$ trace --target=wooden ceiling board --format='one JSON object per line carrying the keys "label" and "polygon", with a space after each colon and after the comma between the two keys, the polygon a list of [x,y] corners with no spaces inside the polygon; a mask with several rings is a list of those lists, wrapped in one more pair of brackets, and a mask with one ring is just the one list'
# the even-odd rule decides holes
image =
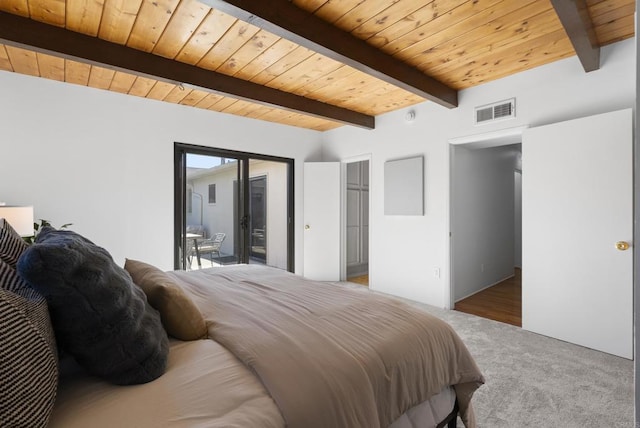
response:
{"label": "wooden ceiling board", "polygon": [[310,13],[314,13],[321,7],[326,4],[330,0],[292,0],[292,2],[298,7]]}
{"label": "wooden ceiling board", "polygon": [[183,86],[179,85],[175,85],[169,93],[163,98],[163,102],[164,101],[172,103],[179,103],[185,98],[189,95],[192,90]]}
{"label": "wooden ceiling board", "polygon": [[114,91],[119,93],[123,93],[128,94],[136,80],[136,76],[132,74],[119,71],[116,71],[113,77],[109,90]]}
{"label": "wooden ceiling board", "polygon": [[14,70],[11,64],[8,54],[4,45],[0,45],[0,70],[3,70],[13,72]]}
{"label": "wooden ceiling board", "polygon": [[192,90],[189,94],[180,101],[180,104],[188,106],[195,106],[206,97],[209,93],[205,91],[201,90]]}
{"label": "wooden ceiling board", "polygon": [[90,35],[94,37],[98,35],[104,7],[105,0],[66,0],[65,19],[65,27],[70,30]]}
{"label": "wooden ceiling board", "polygon": [[265,50],[251,62],[247,64],[238,71],[234,76],[247,80],[252,80],[259,74],[275,64],[296,49],[299,45],[284,39],[280,38],[275,43]]}
{"label": "wooden ceiling board", "polygon": [[260,29],[257,27],[242,21],[237,20],[231,27],[218,41],[209,51],[197,64],[200,67],[210,70],[216,70],[230,58],[234,53],[248,42]]}
{"label": "wooden ceiling board", "polygon": [[282,73],[277,77],[266,83],[266,85],[272,88],[285,90],[289,92],[297,93],[296,90],[309,83],[318,79],[324,74],[335,70],[343,66],[342,64],[327,57],[319,54],[314,54],[304,61]]}
{"label": "wooden ceiling board", "polygon": [[28,0],[30,18],[42,22],[60,27],[65,27],[65,16],[66,4],[65,0]]}
{"label": "wooden ceiling board", "polygon": [[223,111],[235,103],[241,101],[228,97],[221,97],[220,99],[209,107],[209,111],[210,110],[221,112]]}
{"label": "wooden ceiling board", "polygon": [[92,66],[91,69],[88,86],[99,89],[109,89],[112,81],[115,74],[114,70],[96,66]]}
{"label": "wooden ceiling board", "polygon": [[246,43],[235,52],[227,61],[217,68],[218,72],[232,76],[237,74],[248,65],[252,63],[258,57],[265,52],[281,39],[281,38],[263,30],[260,30]]}
{"label": "wooden ceiling board", "polygon": [[597,38],[603,46],[633,37],[635,33],[635,19],[633,15],[620,18],[614,21],[595,28]]}
{"label": "wooden ceiling board", "polygon": [[498,1],[490,0],[486,8],[473,15],[466,18],[447,28],[424,37],[419,41],[404,49],[395,53],[394,56],[401,58],[413,64],[420,64],[427,55],[438,50],[438,46],[446,43],[452,39],[463,39],[467,41],[493,33],[495,29],[509,22],[524,20],[533,15],[551,10],[551,6],[546,1],[534,0],[523,0],[517,3],[512,1]]}
{"label": "wooden ceiling board", "polygon": [[[529,43],[533,39],[560,30],[564,31],[560,21],[556,19],[550,19],[547,12],[528,17],[515,16],[520,20],[504,18],[491,22],[490,28],[479,28],[469,33],[469,38],[455,38],[437,47],[427,57],[429,61],[416,65],[419,69],[437,74],[450,69],[474,62],[482,61],[484,56],[495,54],[499,52],[506,57],[511,56],[518,56],[512,49],[521,49],[521,45]],[[559,38],[566,37],[566,33],[562,32],[555,37]]]}
{"label": "wooden ceiling board", "polygon": [[342,79],[349,78],[358,72],[350,66],[343,66],[335,70],[326,74],[321,78],[307,84],[297,90],[299,95],[316,99],[321,96],[321,92],[332,86],[334,87],[342,85]]}
{"label": "wooden ceiling board", "polygon": [[544,50],[538,52],[534,55],[529,52],[523,52],[519,57],[506,57],[501,54],[487,57],[481,64],[475,64],[469,67],[464,67],[447,73],[443,80],[457,81],[462,88],[467,88],[492,81],[522,71],[565,58],[569,57],[574,55],[571,43],[565,38],[552,42],[548,42]]}
{"label": "wooden ceiling board", "polygon": [[346,16],[351,16],[352,10],[367,0],[345,0],[335,1],[329,0],[319,7],[312,13],[323,20],[336,25],[337,21]]}
{"label": "wooden ceiling board", "polygon": [[208,95],[198,102],[195,106],[196,107],[204,109],[208,109],[221,99],[224,97],[222,96],[217,94],[209,93]]}
{"label": "wooden ceiling board", "polygon": [[260,119],[276,123],[280,123],[293,126],[297,126],[320,131],[324,131],[336,128],[342,125],[338,124],[338,123],[307,116],[303,116],[293,113],[277,109],[274,110],[266,114],[256,117]]}
{"label": "wooden ceiling board", "polygon": [[380,31],[367,39],[368,43],[379,48],[388,44],[418,29],[442,15],[444,15],[460,5],[460,0],[435,0],[424,5],[419,9],[393,24]]}
{"label": "wooden ceiling board", "polygon": [[282,58],[266,68],[251,79],[251,82],[265,85],[278,77],[288,70],[310,58],[314,55],[314,52],[304,47],[299,46],[293,50]]}
{"label": "wooden ceiling board", "polygon": [[140,76],[137,76],[134,83],[130,89],[128,94],[141,97],[146,97],[149,93],[155,84],[156,80]]}
{"label": "wooden ceiling board", "polygon": [[152,89],[151,89],[146,97],[148,98],[155,99],[160,101],[164,100],[167,95],[176,87],[176,85],[165,82],[160,81],[156,81],[156,82]]}
{"label": "wooden ceiling board", "polygon": [[3,0],[0,4],[0,10],[10,13],[28,18],[30,16],[28,2],[27,0]]}
{"label": "wooden ceiling board", "polygon": [[14,72],[35,76],[39,76],[39,70],[36,53],[32,51],[27,50],[10,46],[5,46],[8,57]]}
{"label": "wooden ceiling board", "polygon": [[[424,101],[417,96],[400,89],[394,89],[387,92],[380,92],[374,95],[370,95],[367,99],[367,103],[370,104],[371,108],[384,113],[411,106]],[[356,99],[351,99],[345,103],[345,106],[352,107],[356,106],[360,101]],[[407,97],[414,97],[413,102],[409,99],[403,99],[402,94],[398,94],[398,92],[404,92]]]}
{"label": "wooden ceiling board", "polygon": [[91,65],[71,60],[65,60],[65,82],[84,86],[88,86],[89,79],[91,70]]}
{"label": "wooden ceiling board", "polygon": [[104,40],[123,45],[127,43],[129,36],[134,25],[143,0],[106,0],[103,8],[101,21],[99,30],[98,37]]}
{"label": "wooden ceiling board", "polygon": [[[603,3],[609,7],[600,7],[597,5],[589,9],[592,20],[595,26],[606,24],[608,22],[628,16],[633,15],[635,11],[635,2],[631,1],[623,2]],[[614,5],[617,7],[612,7]]]}
{"label": "wooden ceiling board", "polygon": [[146,52],[150,52],[154,49],[171,18],[180,0],[143,0],[142,4],[126,44],[129,47]]}
{"label": "wooden ceiling board", "polygon": [[596,34],[598,41],[601,45],[606,45],[632,36],[635,31],[635,23],[634,19],[635,9],[635,2],[631,1],[611,1],[619,7],[598,8],[599,5],[594,6],[590,11]]}
{"label": "wooden ceiling board", "polygon": [[[495,13],[495,9],[490,9],[495,5],[500,3],[505,0],[469,0],[445,13],[440,15],[400,37],[392,40],[387,44],[379,47],[380,49],[389,54],[401,58],[409,58],[413,55],[414,47],[419,44],[424,51],[432,46],[425,46],[424,40],[428,37],[435,37],[441,32],[449,30],[453,27],[459,28],[466,32],[470,29],[463,25],[457,25],[484,12],[484,17],[488,14]],[[410,52],[402,54],[407,48]]]}
{"label": "wooden ceiling board", "polygon": [[45,78],[58,81],[65,82],[65,60],[62,58],[44,54],[36,53],[39,71],[39,76]]}
{"label": "wooden ceiling board", "polygon": [[195,0],[184,0],[179,3],[153,50],[153,53],[171,59],[175,58],[186,44],[196,32],[208,14],[211,10],[211,8]]}
{"label": "wooden ceiling board", "polygon": [[400,0],[395,2],[386,9],[375,15],[359,25],[349,32],[362,40],[367,40],[384,30],[400,22],[407,17],[420,10],[428,7],[434,3],[433,1],[427,3],[426,5],[421,2],[416,2],[412,0]]}
{"label": "wooden ceiling board", "polygon": [[635,11],[635,0],[586,0],[587,5],[590,15],[592,19],[604,13],[629,5],[633,5]]}
{"label": "wooden ceiling board", "polygon": [[227,113],[242,116],[246,116],[256,109],[260,107],[253,103],[248,102],[243,100],[239,100],[228,107],[221,111]]}
{"label": "wooden ceiling board", "polygon": [[189,40],[185,44],[176,57],[177,60],[188,64],[195,65],[201,60],[227,31],[236,23],[237,19],[212,8],[206,17]]}

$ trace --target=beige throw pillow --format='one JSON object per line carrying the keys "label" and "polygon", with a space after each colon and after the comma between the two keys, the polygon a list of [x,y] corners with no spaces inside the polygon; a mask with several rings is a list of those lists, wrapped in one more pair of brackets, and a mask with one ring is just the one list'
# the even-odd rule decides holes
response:
{"label": "beige throw pillow", "polygon": [[131,276],[134,282],[144,291],[151,306],[159,311],[163,326],[169,335],[184,341],[201,339],[207,335],[207,328],[204,318],[194,303],[175,280],[159,269],[144,262],[127,259],[124,268]]}

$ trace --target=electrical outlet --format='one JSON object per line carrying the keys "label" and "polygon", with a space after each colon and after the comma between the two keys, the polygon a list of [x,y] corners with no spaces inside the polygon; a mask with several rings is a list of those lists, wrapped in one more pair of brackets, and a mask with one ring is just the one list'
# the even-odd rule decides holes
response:
{"label": "electrical outlet", "polygon": [[434,274],[435,278],[440,278],[440,268],[435,268],[434,270]]}
{"label": "electrical outlet", "polygon": [[480,266],[480,271],[483,272],[485,271],[485,266],[486,265],[482,264]]}

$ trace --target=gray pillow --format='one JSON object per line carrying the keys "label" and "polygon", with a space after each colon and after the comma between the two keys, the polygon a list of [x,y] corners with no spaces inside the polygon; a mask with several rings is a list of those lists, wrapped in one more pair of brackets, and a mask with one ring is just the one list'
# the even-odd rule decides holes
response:
{"label": "gray pillow", "polygon": [[18,273],[47,300],[58,345],[74,357],[81,366],[90,373],[114,383],[123,385],[145,383],[153,380],[163,374],[166,368],[168,353],[168,338],[162,326],[158,312],[149,305],[143,292],[133,283],[129,274],[115,263],[108,252],[75,232],[58,230],[46,226],[39,234],[35,243],[20,256],[17,266]]}

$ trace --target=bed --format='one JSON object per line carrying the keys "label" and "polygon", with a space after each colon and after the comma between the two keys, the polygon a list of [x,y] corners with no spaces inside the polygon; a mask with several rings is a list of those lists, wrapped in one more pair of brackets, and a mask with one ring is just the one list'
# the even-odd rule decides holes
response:
{"label": "bed", "polygon": [[[455,426],[458,414],[467,428],[476,426],[471,400],[474,391],[485,382],[472,357],[456,333],[444,322],[399,300],[371,292],[364,288],[352,288],[336,283],[314,282],[278,269],[256,265],[240,265],[186,272],[162,272],[142,262],[127,261],[152,270],[193,304],[192,312],[181,317],[201,316],[206,326],[205,336],[192,341],[168,338],[166,367],[156,379],[138,384],[118,385],[91,375],[68,354],[59,360],[60,373],[54,401],[47,416],[48,426],[65,428],[84,427],[301,427],[406,428]],[[40,290],[36,280],[18,263],[18,270],[32,287]],[[136,281],[136,273],[121,275],[121,268],[110,266],[118,277]],[[47,295],[55,330],[57,313]],[[153,306],[154,297],[141,285],[147,296]]]}

